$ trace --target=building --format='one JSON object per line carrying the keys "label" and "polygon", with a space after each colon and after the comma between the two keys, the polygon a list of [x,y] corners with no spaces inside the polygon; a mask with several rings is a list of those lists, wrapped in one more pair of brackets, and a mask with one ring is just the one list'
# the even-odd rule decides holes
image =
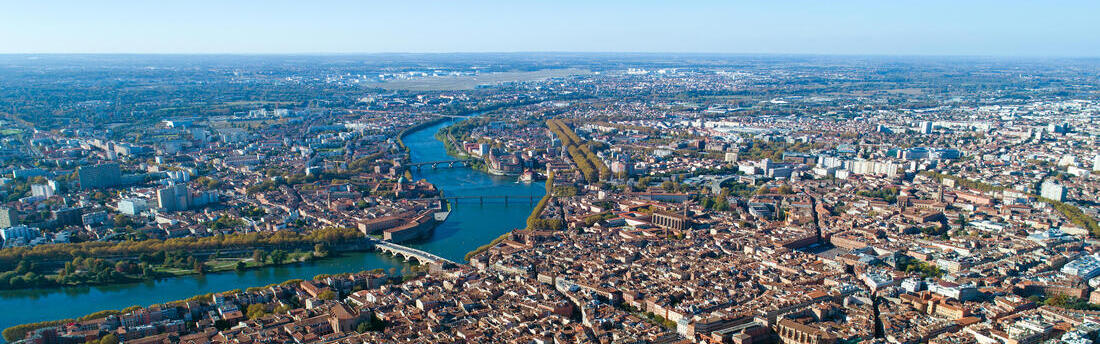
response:
{"label": "building", "polygon": [[5,228],[15,226],[19,224],[17,214],[14,209],[0,207],[0,228]]}
{"label": "building", "polygon": [[25,226],[13,226],[0,230],[0,237],[7,243],[8,241],[20,238],[28,240],[36,238],[41,235],[39,229]]}
{"label": "building", "polygon": [[89,189],[110,187],[121,184],[121,169],[117,163],[106,163],[92,166],[82,166],[77,169],[78,177],[79,182],[82,188]]}
{"label": "building", "polygon": [[81,215],[81,221],[84,225],[89,226],[95,226],[107,223],[108,218],[108,214],[104,211],[96,211]]}
{"label": "building", "polygon": [[40,168],[29,168],[27,169],[17,169],[12,171],[12,177],[16,179],[28,178],[40,176],[46,176],[46,171]]}
{"label": "building", "polygon": [[753,202],[748,204],[748,209],[750,214],[758,218],[767,219],[771,219],[775,215],[775,211],[772,204],[755,202]]}
{"label": "building", "polygon": [[127,199],[120,200],[117,206],[120,213],[127,215],[133,216],[139,214],[144,211],[148,209],[148,205],[145,199],[135,198],[125,198]]}
{"label": "building", "polygon": [[1093,255],[1086,255],[1067,263],[1060,269],[1062,274],[1079,278],[1083,280],[1087,280],[1100,275],[1100,259]]}
{"label": "building", "polygon": [[63,227],[72,225],[77,226],[82,225],[82,215],[83,209],[78,207],[68,207],[53,211],[53,216],[57,221],[58,225]]}
{"label": "building", "polygon": [[48,198],[54,196],[54,190],[47,184],[32,184],[31,187],[32,196]]}
{"label": "building", "polygon": [[738,162],[739,157],[738,153],[734,152],[727,152],[724,157],[724,161],[728,163],[734,163]]}
{"label": "building", "polygon": [[685,230],[689,228],[691,223],[690,219],[680,215],[660,212],[655,212],[652,216],[652,223],[657,226],[663,228],[677,230]]}
{"label": "building", "polygon": [[921,122],[920,123],[920,133],[925,134],[931,134],[933,130],[933,127],[932,122],[928,121],[923,121]]}
{"label": "building", "polygon": [[786,343],[830,344],[837,342],[837,337],[816,327],[810,326],[788,319],[782,319],[776,326],[775,330],[781,342]]}
{"label": "building", "polygon": [[188,209],[190,205],[190,194],[185,184],[175,184],[157,190],[157,207],[166,211],[180,211]]}
{"label": "building", "polygon": [[1064,134],[1069,132],[1070,128],[1068,124],[1062,124],[1050,123],[1047,127],[1047,131],[1053,133]]}
{"label": "building", "polygon": [[848,169],[852,174],[861,175],[883,175],[892,178],[898,175],[898,171],[902,168],[902,165],[896,163],[865,160],[857,160],[848,162]]}
{"label": "building", "polygon": [[950,282],[940,281],[939,282],[928,284],[928,290],[936,294],[962,301],[967,301],[977,299],[979,295],[978,289],[973,284],[958,284]]}
{"label": "building", "polygon": [[1066,192],[1065,187],[1059,184],[1050,181],[1044,181],[1041,185],[1041,190],[1040,195],[1045,198],[1061,202],[1065,200]]}

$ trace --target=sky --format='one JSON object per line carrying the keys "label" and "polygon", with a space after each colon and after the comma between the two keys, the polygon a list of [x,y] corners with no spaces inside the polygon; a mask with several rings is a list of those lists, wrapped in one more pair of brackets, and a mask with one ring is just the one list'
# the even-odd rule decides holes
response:
{"label": "sky", "polygon": [[0,0],[0,53],[94,53],[277,54],[416,52],[653,52],[773,54],[944,55],[1078,57],[1100,57],[1100,1],[932,0],[703,1],[595,0],[390,0],[386,1],[284,0],[79,0]]}

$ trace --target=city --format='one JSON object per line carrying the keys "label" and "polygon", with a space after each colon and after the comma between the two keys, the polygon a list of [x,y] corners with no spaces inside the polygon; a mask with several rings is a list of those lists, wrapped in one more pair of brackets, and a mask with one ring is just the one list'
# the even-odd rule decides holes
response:
{"label": "city", "polygon": [[[844,1],[830,9],[804,4],[806,13],[771,4],[508,4],[493,1],[463,6],[448,4],[281,4],[242,9],[240,4],[67,5],[62,17],[47,17],[37,3],[10,6],[39,24],[0,13],[0,37],[25,27],[35,31],[0,46],[0,343],[41,344],[383,343],[1032,344],[1092,344],[1100,338],[1100,63],[1086,16],[1096,4],[1027,5],[1014,2],[962,22],[918,6],[911,12]],[[241,16],[224,24],[184,18],[221,9],[235,15],[254,10],[263,19]],[[993,16],[1035,16],[1021,28],[1049,27],[1024,36]],[[84,8],[105,19],[63,20]],[[793,25],[772,30],[760,26],[778,17]],[[873,16],[866,24],[842,20],[852,13]],[[1049,13],[1065,13],[1064,27]],[[380,18],[356,16],[377,9]]]}

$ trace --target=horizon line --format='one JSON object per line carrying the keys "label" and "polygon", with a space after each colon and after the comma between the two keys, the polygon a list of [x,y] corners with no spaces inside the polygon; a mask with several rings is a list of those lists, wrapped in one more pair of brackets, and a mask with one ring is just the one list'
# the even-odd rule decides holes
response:
{"label": "horizon line", "polygon": [[401,52],[397,51],[379,52],[0,52],[0,56],[164,56],[319,56],[417,55],[526,55],[548,54],[605,55],[698,55],[727,56],[784,56],[849,57],[883,57],[956,58],[993,58],[1026,59],[1100,59],[1100,55],[1031,55],[1009,54],[952,54],[890,53],[811,53],[803,52],[795,53],[773,52],[671,52],[649,51],[548,51],[463,51],[441,52]]}

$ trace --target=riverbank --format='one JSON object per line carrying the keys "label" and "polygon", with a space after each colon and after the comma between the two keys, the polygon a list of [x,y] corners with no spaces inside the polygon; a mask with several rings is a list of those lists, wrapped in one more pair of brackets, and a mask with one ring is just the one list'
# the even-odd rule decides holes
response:
{"label": "riverbank", "polygon": [[[23,283],[11,283],[12,276],[8,278],[9,282],[2,290],[15,291],[34,288],[56,288],[117,285],[162,279],[232,271],[243,271],[334,258],[348,252],[370,252],[369,247],[357,245],[346,245],[333,248],[327,248],[321,253],[312,248],[303,247],[292,251],[275,250],[270,252],[258,248],[250,252],[242,251],[251,255],[236,255],[224,256],[218,253],[191,253],[191,257],[199,257],[203,259],[174,265],[163,264],[155,265],[140,265],[131,261],[140,259],[133,256],[129,259],[96,261],[89,258],[85,264],[66,263],[66,268],[50,274],[40,274],[37,281],[24,278]],[[69,267],[87,269],[74,272],[69,271]],[[97,277],[96,274],[105,274],[106,277]]]}
{"label": "riverbank", "polygon": [[[75,318],[43,321],[16,325],[2,329],[3,340],[9,342],[15,341],[25,338],[28,333],[37,329],[77,322],[99,319],[111,316],[118,316],[144,308],[143,306],[134,305],[120,310],[102,310]],[[386,274],[384,284],[391,284],[419,277],[426,273],[426,267],[414,265],[407,274],[403,271],[398,275],[388,274],[382,269],[366,270],[355,273],[321,274],[312,277],[311,280],[317,280],[332,276],[337,276],[357,274]],[[156,304],[157,305],[173,305],[180,306],[190,301],[209,301],[214,294],[235,294],[241,292],[241,289],[231,289],[217,292],[195,295],[188,298]],[[253,292],[276,286],[293,286],[305,280],[303,279],[291,279],[278,283],[274,283],[263,286],[246,288],[243,292]]]}
{"label": "riverbank", "polygon": [[396,141],[403,151],[407,154],[409,153],[409,147],[405,144],[404,139],[408,134],[436,124],[447,120],[447,117],[440,117],[414,125],[399,132],[396,137]]}

